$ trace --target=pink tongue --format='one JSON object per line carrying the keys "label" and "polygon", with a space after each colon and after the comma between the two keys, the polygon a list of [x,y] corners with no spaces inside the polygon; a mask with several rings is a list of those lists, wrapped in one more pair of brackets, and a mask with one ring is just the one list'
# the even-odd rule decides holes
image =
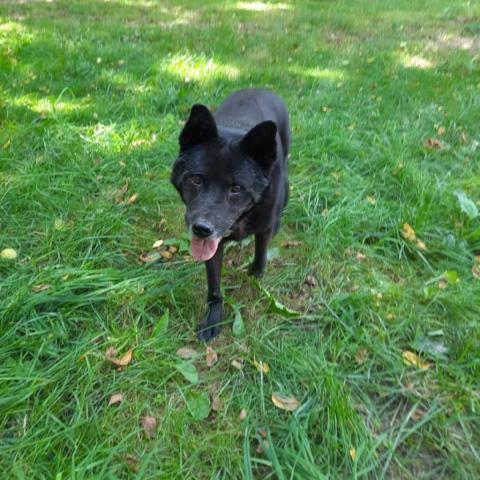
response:
{"label": "pink tongue", "polygon": [[217,249],[220,239],[221,238],[204,240],[194,236],[192,236],[191,243],[191,252],[193,257],[195,261],[207,261],[213,257]]}

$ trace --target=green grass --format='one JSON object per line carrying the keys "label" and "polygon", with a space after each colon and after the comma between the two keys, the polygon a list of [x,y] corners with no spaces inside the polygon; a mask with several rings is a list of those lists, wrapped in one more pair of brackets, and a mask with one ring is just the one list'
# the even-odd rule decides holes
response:
{"label": "green grass", "polygon": [[[480,217],[469,218],[453,192],[462,190],[478,208],[480,200],[480,5],[470,2],[445,0],[257,2],[213,1],[90,1],[4,1],[0,5],[0,249],[14,248],[19,258],[0,261],[0,467],[6,478],[37,479],[193,478],[198,479],[323,479],[327,478],[470,479],[480,478],[480,281],[471,273],[480,250]],[[247,331],[243,338],[234,338],[230,322],[212,344],[220,359],[211,369],[205,365],[204,346],[195,340],[195,327],[204,310],[205,284],[203,267],[184,260],[183,250],[173,261],[142,264],[138,255],[151,252],[155,239],[171,239],[184,249],[183,207],[169,180],[180,128],[193,102],[217,105],[229,92],[248,86],[270,87],[285,99],[291,114],[293,140],[290,158],[291,197],[262,286],[283,304],[302,313],[297,319],[270,312],[269,300],[249,279],[243,266],[252,253],[252,245],[234,246],[228,252],[223,285],[229,322],[239,308]],[[194,347],[199,383],[189,383],[178,371],[177,348]],[[105,356],[108,348],[134,351],[132,364],[120,371],[111,367]],[[298,398],[302,406],[293,413],[278,410],[270,400],[275,391]],[[224,409],[195,420],[195,404],[219,395]],[[139,419],[146,414],[157,418],[157,434],[150,440],[143,434]],[[402,352],[414,351],[431,367],[426,371],[404,363]],[[404,223],[411,224],[427,250],[401,236]],[[253,365],[254,358],[268,363],[271,371],[263,376]],[[120,405],[107,406],[113,392],[125,395]],[[423,147],[428,138],[441,140],[441,150]],[[445,271],[455,271],[460,282],[440,280]],[[241,372],[230,365],[233,359],[245,360]],[[136,192],[139,200],[129,205],[124,201]],[[284,244],[292,239],[300,243],[287,249]]]}

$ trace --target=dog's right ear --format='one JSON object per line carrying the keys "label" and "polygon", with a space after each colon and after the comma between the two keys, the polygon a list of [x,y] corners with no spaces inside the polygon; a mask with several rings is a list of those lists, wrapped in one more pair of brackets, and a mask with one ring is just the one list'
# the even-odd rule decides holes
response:
{"label": "dog's right ear", "polygon": [[195,104],[192,108],[188,119],[179,137],[180,150],[183,151],[191,147],[214,140],[218,135],[217,127],[213,115],[206,106],[199,104]]}

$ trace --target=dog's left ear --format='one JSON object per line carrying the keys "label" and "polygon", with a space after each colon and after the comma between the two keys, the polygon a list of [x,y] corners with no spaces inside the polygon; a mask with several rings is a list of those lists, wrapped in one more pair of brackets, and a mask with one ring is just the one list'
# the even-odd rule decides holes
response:
{"label": "dog's left ear", "polygon": [[265,170],[269,170],[276,159],[277,149],[276,141],[277,125],[272,121],[264,121],[251,129],[243,138],[240,142],[240,149],[251,157]]}
{"label": "dog's left ear", "polygon": [[218,137],[217,127],[213,115],[206,106],[199,104],[195,104],[192,108],[189,117],[179,137],[179,141],[181,152],[193,146],[208,142]]}

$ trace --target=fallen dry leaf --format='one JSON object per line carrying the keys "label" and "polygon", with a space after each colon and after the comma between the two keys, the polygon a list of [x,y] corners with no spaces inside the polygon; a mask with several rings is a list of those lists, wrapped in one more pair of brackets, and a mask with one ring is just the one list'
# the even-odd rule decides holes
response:
{"label": "fallen dry leaf", "polygon": [[472,267],[472,274],[474,278],[479,279],[480,279],[480,255],[474,257],[474,263]]}
{"label": "fallen dry leaf", "polygon": [[224,407],[223,401],[222,401],[218,395],[217,395],[212,398],[212,400],[211,407],[213,411],[218,412],[223,411]]}
{"label": "fallen dry leaf", "polygon": [[300,402],[294,397],[285,396],[279,393],[274,392],[271,397],[272,401],[277,408],[288,411],[294,411],[300,406]]}
{"label": "fallen dry leaf", "polygon": [[196,357],[198,354],[195,350],[187,347],[182,347],[177,350],[176,355],[182,358],[183,359],[190,359]]}
{"label": "fallen dry leaf", "polygon": [[140,423],[143,430],[147,438],[151,439],[154,438],[156,430],[156,418],[152,416],[142,416],[140,419]]}
{"label": "fallen dry leaf", "polygon": [[460,143],[462,144],[466,144],[468,141],[468,137],[466,133],[462,133],[460,137]]}
{"label": "fallen dry leaf", "polygon": [[365,349],[359,349],[356,354],[355,357],[356,362],[358,365],[362,365],[367,360],[368,356],[368,351]]}
{"label": "fallen dry leaf", "polygon": [[480,279],[480,264],[476,263],[472,266],[472,274],[474,278],[479,279]]}
{"label": "fallen dry leaf", "polygon": [[430,368],[430,364],[422,361],[418,355],[411,351],[406,350],[402,354],[403,360],[405,364],[410,366],[414,366],[422,370],[427,370]]}
{"label": "fallen dry leaf", "polygon": [[116,355],[116,350],[112,347],[111,347],[107,350],[106,355],[106,357],[108,361],[109,361],[114,365],[120,367],[124,367],[128,365],[129,365],[132,360],[133,354],[133,350],[131,349],[126,352],[121,358],[117,358]]}
{"label": "fallen dry leaf", "polygon": [[36,285],[32,286],[32,292],[38,293],[46,290],[50,288],[52,286],[49,284],[38,284],[40,285]]}
{"label": "fallen dry leaf", "polygon": [[115,405],[119,403],[124,399],[123,394],[117,393],[119,394],[113,394],[110,399],[108,405],[109,406]]}
{"label": "fallen dry leaf", "polygon": [[443,146],[439,140],[438,139],[434,139],[430,138],[426,140],[423,145],[426,149],[435,150],[439,150],[443,148]]}
{"label": "fallen dry leaf", "polygon": [[270,370],[269,367],[269,365],[265,362],[261,361],[261,359],[258,363],[256,359],[255,356],[253,361],[255,366],[259,372],[263,372],[264,374],[268,374]]}
{"label": "fallen dry leaf", "polygon": [[0,253],[0,258],[8,260],[13,260],[17,258],[17,253],[14,249],[10,248],[4,248]]}
{"label": "fallen dry leaf", "polygon": [[138,199],[138,195],[136,192],[129,197],[127,201],[127,205],[131,205],[135,203]]}
{"label": "fallen dry leaf", "polygon": [[282,243],[282,247],[287,248],[296,247],[302,244],[302,242],[297,240],[288,240]]}
{"label": "fallen dry leaf", "polygon": [[406,240],[414,242],[416,239],[416,235],[414,230],[408,223],[404,223],[402,230],[402,235],[404,238]]}
{"label": "fallen dry leaf", "polygon": [[175,254],[168,250],[165,250],[160,252],[161,257],[165,259],[166,260],[170,260],[172,259],[174,255]]}
{"label": "fallen dry leaf", "polygon": [[445,127],[441,126],[440,126],[437,131],[437,133],[440,137],[441,136],[445,135],[446,131]]}
{"label": "fallen dry leaf", "polygon": [[261,454],[265,452],[264,451],[269,449],[269,442],[267,441],[263,441],[257,446],[256,451],[257,454]]}
{"label": "fallen dry leaf", "polygon": [[366,199],[369,204],[373,206],[376,205],[377,202],[375,197],[373,196],[367,196],[367,198]]}
{"label": "fallen dry leaf", "polygon": [[139,260],[143,263],[152,263],[158,261],[161,257],[161,255],[157,252],[155,252],[148,254],[142,252],[139,256]]}
{"label": "fallen dry leaf", "polygon": [[156,249],[161,247],[163,245],[164,241],[161,239],[156,241],[155,241],[152,247],[152,248]]}
{"label": "fallen dry leaf", "polygon": [[124,459],[126,463],[129,470],[134,473],[138,473],[140,470],[140,462],[138,458],[131,454],[126,454],[124,455]]}
{"label": "fallen dry leaf", "polygon": [[349,450],[349,454],[351,459],[353,460],[351,461],[355,461],[356,457],[356,449],[353,447],[352,446]]}
{"label": "fallen dry leaf", "polygon": [[425,243],[417,238],[416,243],[417,248],[424,251],[426,250],[426,246]]}
{"label": "fallen dry leaf", "polygon": [[445,278],[441,278],[438,283],[438,288],[442,289],[446,289],[448,286],[448,280]]}
{"label": "fallen dry leaf", "polygon": [[239,418],[240,420],[244,420],[247,416],[247,412],[246,409],[242,409],[239,414]]}
{"label": "fallen dry leaf", "polygon": [[305,284],[313,288],[314,286],[315,288],[318,284],[318,283],[316,279],[313,275],[307,275],[307,277],[305,279]]}
{"label": "fallen dry leaf", "polygon": [[234,359],[231,363],[232,366],[238,370],[242,370],[244,366],[243,363],[243,361],[241,360]]}
{"label": "fallen dry leaf", "polygon": [[366,259],[366,255],[360,252],[358,253],[357,253],[355,258],[356,258],[357,261],[361,262],[365,260]]}
{"label": "fallen dry leaf", "polygon": [[417,421],[418,421],[424,417],[427,412],[424,410],[418,407],[417,407],[413,413],[411,415],[412,420]]}
{"label": "fallen dry leaf", "polygon": [[206,361],[207,367],[211,368],[218,360],[218,356],[214,349],[208,346],[206,348]]}

